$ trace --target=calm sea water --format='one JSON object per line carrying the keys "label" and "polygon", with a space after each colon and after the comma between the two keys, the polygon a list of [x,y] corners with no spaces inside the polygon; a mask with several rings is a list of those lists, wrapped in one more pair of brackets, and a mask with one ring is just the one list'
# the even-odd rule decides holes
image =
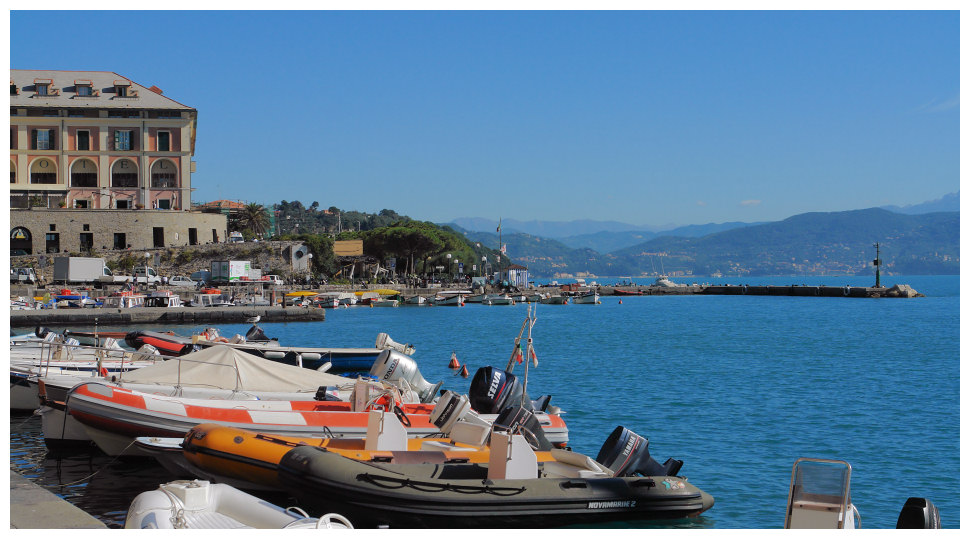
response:
{"label": "calm sea water", "polygon": [[[677,296],[603,297],[601,305],[539,305],[533,336],[540,366],[529,371],[528,392],[533,398],[546,393],[565,411],[572,449],[595,456],[611,430],[620,424],[650,439],[651,454],[660,462],[672,456],[685,461],[681,473],[717,499],[714,508],[697,519],[664,524],[708,528],[782,528],[791,467],[798,457],[837,458],[852,464],[852,499],[860,511],[864,528],[892,528],[907,497],[927,497],[939,507],[944,528],[959,528],[959,277],[887,277],[883,283],[909,284],[928,297],[912,299],[875,299],[732,296]],[[473,375],[478,366],[507,364],[527,307],[468,305],[462,308],[432,307],[352,308],[329,311],[325,323],[263,324],[265,332],[287,344],[348,347],[372,346],[378,332],[414,345],[421,372],[432,382],[444,379],[444,388],[467,393],[469,382],[447,368],[452,351]],[[11,466],[112,525],[119,526],[132,496],[169,479],[159,466],[115,461],[103,456],[54,459],[44,455],[38,419],[16,414],[11,420]],[[717,278],[717,283],[870,285],[873,278]],[[246,324],[221,326],[223,334],[245,333]],[[187,334],[197,327],[173,328]],[[603,285],[618,280],[602,277]]]}

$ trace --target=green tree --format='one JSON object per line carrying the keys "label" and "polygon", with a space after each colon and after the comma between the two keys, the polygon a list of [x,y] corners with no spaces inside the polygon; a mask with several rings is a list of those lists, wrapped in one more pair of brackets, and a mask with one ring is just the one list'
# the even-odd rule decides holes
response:
{"label": "green tree", "polygon": [[254,202],[248,204],[241,210],[240,221],[240,225],[246,230],[248,230],[256,236],[262,236],[266,231],[269,225],[269,217],[264,206]]}

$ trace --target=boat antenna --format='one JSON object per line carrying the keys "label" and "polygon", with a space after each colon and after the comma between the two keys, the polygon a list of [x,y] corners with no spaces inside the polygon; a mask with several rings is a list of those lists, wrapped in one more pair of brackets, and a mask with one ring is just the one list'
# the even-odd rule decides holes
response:
{"label": "boat antenna", "polygon": [[524,409],[527,392],[529,365],[533,357],[533,350],[532,327],[534,326],[536,319],[532,310],[534,306],[530,303],[527,308],[528,335],[527,336],[527,347],[525,352],[524,365],[524,369],[523,388],[521,400],[521,405]]}
{"label": "boat antenna", "polygon": [[517,357],[522,336],[525,331],[526,326],[529,322],[528,315],[526,319],[523,323],[517,336],[514,341],[514,344],[511,356],[505,369],[506,371],[511,372]]}

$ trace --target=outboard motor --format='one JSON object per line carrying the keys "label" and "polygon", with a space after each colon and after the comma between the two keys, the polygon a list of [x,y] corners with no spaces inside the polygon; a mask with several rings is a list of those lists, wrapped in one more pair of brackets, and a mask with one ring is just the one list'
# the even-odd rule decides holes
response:
{"label": "outboard motor", "polygon": [[649,440],[619,425],[607,439],[596,458],[597,462],[611,469],[616,477],[631,476],[638,474],[645,476],[676,476],[684,462],[670,458],[662,465],[651,457],[648,450]]}
{"label": "outboard motor", "polygon": [[539,421],[532,410],[516,404],[508,407],[500,413],[493,423],[493,429],[507,429],[514,434],[520,433],[536,450],[545,451],[550,451],[553,447],[546,437]]}
{"label": "outboard motor", "polygon": [[35,331],[35,333],[36,337],[41,339],[45,338],[48,333],[50,333],[49,329],[43,326],[36,326]]}
{"label": "outboard motor", "polygon": [[[472,380],[469,392],[469,399],[472,409],[481,414],[498,414],[510,406],[522,406],[523,387],[512,373],[490,366],[478,368]],[[530,411],[534,410],[532,403],[526,394],[525,401],[525,408]]]}
{"label": "outboard motor", "polygon": [[254,324],[247,332],[244,337],[247,342],[268,342],[270,339],[267,337],[262,329]]}
{"label": "outboard motor", "polygon": [[414,345],[406,344],[400,344],[390,338],[388,334],[383,332],[378,334],[375,344],[375,348],[382,349],[382,350],[387,349],[394,350],[406,355],[412,355],[415,351]]}
{"label": "outboard motor", "polygon": [[315,394],[314,399],[316,401],[341,401],[337,393],[338,389],[334,386],[319,386]]}
{"label": "outboard motor", "polygon": [[938,508],[930,501],[926,498],[910,497],[905,503],[899,515],[896,526],[897,529],[941,529],[940,517]]}
{"label": "outboard motor", "polygon": [[159,350],[154,346],[149,344],[144,344],[136,351],[144,356],[156,356],[160,355]]}
{"label": "outboard motor", "polygon": [[445,390],[438,400],[430,415],[431,423],[438,428],[443,434],[449,434],[456,423],[467,415],[470,409],[467,397]]}
{"label": "outboard motor", "polygon": [[368,373],[380,380],[393,383],[403,381],[417,392],[422,403],[428,403],[433,400],[442,383],[432,384],[424,379],[420,372],[414,359],[397,351],[388,349],[381,352]]}

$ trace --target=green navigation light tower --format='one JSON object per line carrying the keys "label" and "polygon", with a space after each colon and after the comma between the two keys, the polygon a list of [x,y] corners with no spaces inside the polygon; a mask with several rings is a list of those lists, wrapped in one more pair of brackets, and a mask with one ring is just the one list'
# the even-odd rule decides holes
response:
{"label": "green navigation light tower", "polygon": [[876,279],[875,288],[881,288],[880,279],[880,267],[882,263],[881,259],[879,257],[879,250],[880,246],[878,242],[874,244],[876,251],[876,257],[873,261],[873,265],[875,266],[876,270]]}

